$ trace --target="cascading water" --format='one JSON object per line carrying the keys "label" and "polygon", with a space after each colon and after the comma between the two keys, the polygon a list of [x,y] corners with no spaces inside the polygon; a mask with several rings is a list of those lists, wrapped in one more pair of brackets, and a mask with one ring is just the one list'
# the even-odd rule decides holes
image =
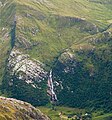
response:
{"label": "cascading water", "polygon": [[48,80],[48,85],[47,83],[48,87],[48,91],[47,89],[48,96],[50,96],[50,99],[52,103],[56,102],[57,101],[57,97],[55,91],[54,93],[54,89],[52,77],[52,71],[51,69]]}

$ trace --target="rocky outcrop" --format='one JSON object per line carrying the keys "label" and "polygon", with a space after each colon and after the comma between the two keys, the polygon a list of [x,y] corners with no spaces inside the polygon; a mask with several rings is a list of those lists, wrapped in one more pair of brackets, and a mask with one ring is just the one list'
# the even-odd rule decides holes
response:
{"label": "rocky outcrop", "polygon": [[47,77],[47,73],[44,69],[44,64],[43,64],[40,62],[32,59],[32,61],[29,56],[30,55],[24,54],[18,50],[14,48],[11,52],[9,57],[8,62],[7,68],[11,76],[15,75],[19,78],[18,79],[24,80],[26,83],[31,84],[32,84],[33,87],[36,87],[35,82],[39,83],[40,82],[46,78]]}
{"label": "rocky outcrop", "polygon": [[6,69],[6,73],[3,80],[2,84],[2,90],[3,94],[6,90],[8,92],[9,96],[10,97],[25,101],[26,101],[36,106],[40,105],[44,105],[48,103],[47,90],[46,91],[47,83],[47,72],[44,70],[45,66],[44,64],[34,59],[31,59],[29,55],[26,54],[14,47],[11,52],[8,58],[7,63]]}
{"label": "rocky outcrop", "polygon": [[[92,23],[87,21],[86,18],[71,17],[69,16],[61,16],[55,15],[57,16],[53,16],[53,20],[54,19],[59,22],[58,23],[57,25],[59,29],[65,27],[71,27],[75,26],[77,28],[82,32],[87,32],[91,34],[95,34],[99,32],[99,30],[98,26]],[[52,15],[51,18],[49,19],[52,19]]]}
{"label": "rocky outcrop", "polygon": [[50,120],[49,118],[42,113],[41,114],[40,110],[37,109],[30,104],[22,101],[11,98],[0,97],[0,120]]}

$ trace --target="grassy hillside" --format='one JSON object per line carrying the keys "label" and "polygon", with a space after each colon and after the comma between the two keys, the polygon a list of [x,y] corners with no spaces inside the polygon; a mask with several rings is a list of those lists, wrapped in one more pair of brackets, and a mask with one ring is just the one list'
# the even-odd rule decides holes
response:
{"label": "grassy hillside", "polygon": [[54,0],[50,1],[35,1],[31,0],[33,1],[14,1],[18,3],[16,9],[17,13],[17,41],[19,41],[20,45],[18,46],[29,48],[28,52],[31,56],[32,57],[40,60],[43,62],[48,63],[53,61],[55,57],[57,57],[63,50],[67,48],[77,41],[81,41],[81,39],[90,35],[96,33],[100,30],[102,30],[106,29],[109,25],[112,18],[111,13],[112,12],[110,8],[108,8],[103,4],[99,4],[87,1],[88,0],[73,1],[69,0],[63,1]]}
{"label": "grassy hillside", "polygon": [[40,110],[37,109],[32,106],[32,105],[25,102],[10,98],[0,97],[0,120],[13,120],[17,119],[22,120],[35,120],[33,119],[41,120],[39,119],[44,120],[49,120],[49,118],[42,113],[41,114]]}
{"label": "grassy hillside", "polygon": [[[101,111],[89,112],[91,111],[87,112],[89,111],[84,109],[80,109],[65,107],[56,107],[56,111],[51,109],[52,108],[46,107],[38,107],[38,109],[40,109],[43,113],[47,115],[53,120],[62,120],[60,119],[65,120],[78,120],[78,118],[75,119],[74,115],[75,116],[82,116],[83,118],[83,120],[111,120],[112,116],[112,114],[110,113],[103,113],[103,111]],[[87,114],[85,113],[89,113],[90,114],[92,118],[88,118],[90,117],[85,115]],[[62,113],[62,116],[60,116],[60,113]]]}
{"label": "grassy hillside", "polygon": [[[40,88],[32,90],[32,86],[27,84],[25,80],[16,79],[17,76],[12,75],[8,76],[10,71],[8,67],[6,67],[8,62],[7,59],[11,51],[12,50],[16,49],[24,55],[28,54],[30,60],[38,60],[46,65],[44,69],[48,71],[53,67],[54,80],[59,81],[59,86],[54,85],[59,99],[59,104],[64,105],[75,107],[89,107],[96,111],[96,108],[106,109],[106,111],[112,111],[112,107],[110,105],[112,91],[111,89],[112,85],[111,79],[112,77],[111,73],[112,69],[112,5],[110,0],[1,0],[0,5],[0,58],[0,81],[4,79],[3,83],[4,83],[3,87],[8,89],[7,91],[11,89],[14,95],[19,99],[23,99],[33,101],[32,99],[29,99],[31,94],[35,101],[34,105],[38,105],[37,99],[46,104],[47,101],[44,101],[45,94],[39,95],[37,93],[42,93],[45,89],[41,90]],[[13,87],[6,85],[11,80],[11,76],[14,80],[15,84]],[[41,88],[46,88],[45,82]],[[23,92],[22,97],[17,94]],[[36,80],[36,85],[38,85],[37,82]],[[24,76],[25,78],[28,76]]]}
{"label": "grassy hillside", "polygon": [[86,110],[82,109],[78,109],[65,107],[56,107],[56,111],[51,109],[52,108],[46,107],[38,107],[38,109],[40,109],[43,113],[47,115],[53,120],[61,120],[60,112],[61,113],[62,111],[62,120],[72,120],[72,118],[68,118],[68,116],[72,116],[72,117],[76,115],[80,115],[86,113]]}
{"label": "grassy hillside", "polygon": [[[9,51],[11,47],[10,42],[11,38],[10,37],[11,25],[10,25],[12,21],[11,19],[11,15],[13,12],[14,11],[12,6],[10,6],[10,8],[12,7],[12,10],[9,10],[8,4],[5,8],[1,5],[3,4],[0,4],[0,85],[2,80],[3,79],[5,67],[6,60],[8,57]],[[1,1],[0,3],[3,2],[3,3],[7,1]]]}
{"label": "grassy hillside", "polygon": [[92,119],[95,120],[109,120],[110,119],[111,120],[112,118],[112,114],[103,114],[105,115],[98,116]]}
{"label": "grassy hillside", "polygon": [[40,60],[43,62],[48,63],[53,61],[55,57],[57,57],[62,51],[70,46],[74,43],[78,41],[78,42],[82,40],[82,38],[89,36],[90,34],[94,34],[101,30],[103,30],[107,29],[107,28],[111,22],[112,18],[111,14],[112,12],[111,8],[106,6],[103,4],[98,4],[90,1],[84,0],[66,0],[62,1],[56,0],[38,1],[32,0],[9,0],[5,6],[1,6],[3,7],[1,11],[2,11],[1,18],[2,18],[1,27],[3,28],[6,24],[6,22],[10,28],[13,23],[13,22],[15,18],[17,22],[16,31],[16,46],[17,46],[22,49],[25,48],[27,49],[27,53],[32,57]]}

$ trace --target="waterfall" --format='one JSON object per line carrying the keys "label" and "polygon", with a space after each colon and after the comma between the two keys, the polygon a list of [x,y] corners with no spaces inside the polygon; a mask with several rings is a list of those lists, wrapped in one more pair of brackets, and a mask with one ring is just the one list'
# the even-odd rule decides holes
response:
{"label": "waterfall", "polygon": [[52,77],[52,69],[49,74],[48,81],[47,86],[48,84],[48,91],[47,89],[48,96],[50,96],[51,103],[52,102],[56,102],[57,101],[57,97],[55,91],[54,93],[54,89]]}

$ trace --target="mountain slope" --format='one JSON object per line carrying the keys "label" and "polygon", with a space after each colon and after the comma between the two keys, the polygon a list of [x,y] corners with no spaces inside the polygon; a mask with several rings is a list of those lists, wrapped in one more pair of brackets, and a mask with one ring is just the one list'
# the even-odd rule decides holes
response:
{"label": "mountain slope", "polygon": [[10,98],[0,97],[0,104],[1,102],[0,107],[0,119],[2,120],[6,120],[7,118],[7,120],[11,119],[12,120],[16,119],[23,120],[49,120],[49,118],[40,112],[40,111],[29,104],[25,102]]}
{"label": "mountain slope", "polygon": [[[112,9],[112,5],[110,0],[60,0],[5,0],[1,0],[0,5],[1,14],[0,17],[0,29],[1,27],[0,36],[0,54],[2,58],[0,61],[0,77],[2,93],[7,93],[7,91],[10,93],[9,96],[24,100],[29,102],[35,105],[44,105],[48,103],[49,99],[46,92],[47,86],[47,80],[50,69],[53,69],[54,85],[59,99],[59,103],[63,105],[67,105],[77,107],[86,107],[88,106],[94,109],[99,108],[103,108],[111,110],[109,103],[105,107],[104,103],[107,99],[111,101],[111,89],[109,89],[105,86],[111,86],[111,77],[112,55],[111,57],[112,49]],[[105,93],[102,92],[105,87]],[[99,89],[96,88],[100,85]],[[97,101],[101,101],[98,104]]]}

